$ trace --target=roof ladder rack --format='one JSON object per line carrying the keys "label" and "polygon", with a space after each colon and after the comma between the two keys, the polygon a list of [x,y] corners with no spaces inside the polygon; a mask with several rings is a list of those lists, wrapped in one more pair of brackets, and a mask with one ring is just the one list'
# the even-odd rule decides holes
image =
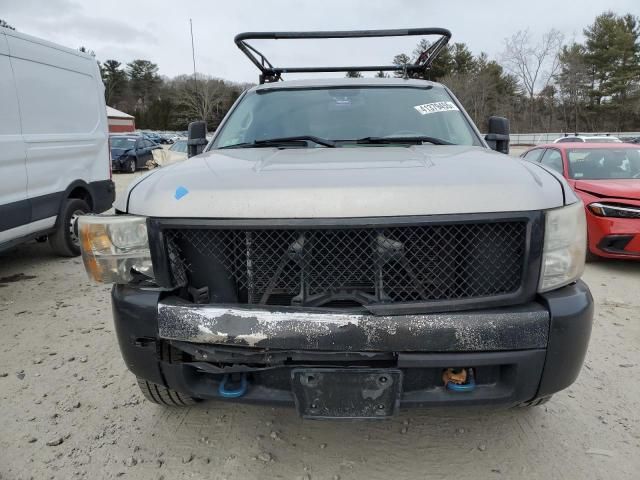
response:
{"label": "roof ladder rack", "polygon": [[[234,40],[238,47],[260,71],[260,83],[281,81],[283,73],[343,72],[354,71],[402,71],[406,77],[409,73],[424,71],[429,68],[439,53],[444,49],[451,37],[451,32],[443,28],[415,28],[411,29],[375,30],[340,31],[284,32],[248,32],[237,34]],[[439,36],[425,51],[420,54],[415,63],[402,65],[323,66],[315,67],[276,67],[259,51],[247,42],[249,40],[310,39],[361,38],[388,37],[400,37],[402,36]]]}

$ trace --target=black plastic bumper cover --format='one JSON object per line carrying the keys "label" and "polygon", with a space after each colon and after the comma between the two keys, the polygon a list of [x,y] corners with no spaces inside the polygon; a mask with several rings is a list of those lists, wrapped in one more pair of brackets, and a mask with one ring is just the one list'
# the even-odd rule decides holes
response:
{"label": "black plastic bumper cover", "polygon": [[91,191],[91,196],[93,200],[93,213],[102,213],[110,209],[115,199],[115,183],[111,180],[105,180],[92,182],[88,185]]}
{"label": "black plastic bumper cover", "polygon": [[[362,362],[382,358],[387,366],[403,369],[408,380],[432,376],[435,383],[429,388],[404,389],[400,406],[420,406],[486,404],[512,405],[562,390],[575,381],[581,369],[590,336],[593,313],[593,301],[586,284],[579,282],[553,292],[540,295],[537,302],[515,308],[430,315],[396,319],[401,324],[389,331],[393,318],[382,320],[372,328],[374,319],[328,328],[316,336],[294,335],[295,325],[286,322],[272,332],[268,346],[258,340],[252,347],[238,340],[238,318],[222,318],[222,322],[236,321],[234,334],[226,337],[226,344],[189,343],[192,347],[201,349],[203,358],[218,351],[231,351],[236,356],[262,354],[266,360],[264,371],[255,371],[255,382],[241,401],[293,404],[291,389],[270,388],[266,379],[279,375],[285,379],[293,366],[269,365],[267,360],[285,354],[304,365],[306,359],[316,361],[319,355],[330,355],[338,366],[345,366],[354,360]],[[166,302],[158,291],[121,286],[114,286],[112,296],[115,325],[123,357],[129,369],[137,376],[199,398],[218,398],[217,385],[221,376],[198,367],[202,362],[170,362],[162,358],[160,343],[169,341],[179,346],[181,340],[165,340],[159,335],[158,306]],[[457,367],[476,367],[486,378],[474,392],[454,396],[437,385],[437,374],[442,368]],[[244,335],[254,335],[255,319],[248,321]]]}

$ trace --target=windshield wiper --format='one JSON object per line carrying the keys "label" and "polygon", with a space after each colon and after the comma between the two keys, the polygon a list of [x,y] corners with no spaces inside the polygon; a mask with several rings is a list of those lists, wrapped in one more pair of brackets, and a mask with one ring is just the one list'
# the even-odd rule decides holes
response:
{"label": "windshield wiper", "polygon": [[437,145],[454,145],[454,143],[434,137],[426,136],[387,136],[383,137],[366,137],[355,140],[356,144],[382,144],[405,143],[411,143],[415,144],[430,143]]}
{"label": "windshield wiper", "polygon": [[220,147],[221,149],[240,148],[245,148],[268,147],[285,145],[291,143],[309,141],[330,148],[335,148],[335,142],[315,136],[307,135],[300,136],[295,136],[275,138],[260,140],[256,140],[253,142],[248,142]]}

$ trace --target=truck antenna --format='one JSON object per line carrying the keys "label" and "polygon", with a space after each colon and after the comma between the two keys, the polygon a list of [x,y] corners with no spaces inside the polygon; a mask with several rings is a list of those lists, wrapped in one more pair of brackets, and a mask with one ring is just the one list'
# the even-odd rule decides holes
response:
{"label": "truck antenna", "polygon": [[193,27],[192,20],[191,18],[189,19],[190,23],[190,30],[191,40],[192,52],[193,68],[193,72],[194,84],[196,84],[196,71],[195,50],[194,46]]}

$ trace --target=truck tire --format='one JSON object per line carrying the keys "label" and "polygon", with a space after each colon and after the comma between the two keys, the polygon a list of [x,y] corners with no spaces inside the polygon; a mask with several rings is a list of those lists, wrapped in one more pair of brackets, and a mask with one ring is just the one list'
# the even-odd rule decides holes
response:
{"label": "truck tire", "polygon": [[545,396],[542,396],[526,402],[524,402],[518,405],[518,407],[523,408],[527,408],[539,406],[543,405],[550,401],[553,395],[549,395]]}
{"label": "truck tire", "polygon": [[58,227],[54,233],[48,237],[50,245],[53,250],[57,255],[65,257],[74,257],[80,255],[80,243],[76,224],[78,216],[88,213],[92,210],[84,200],[72,198],[66,200],[59,217]]}
{"label": "truck tire", "polygon": [[145,380],[138,377],[136,377],[139,388],[146,399],[153,403],[165,406],[174,407],[186,407],[196,405],[200,400],[180,393],[171,389],[165,387]]}

